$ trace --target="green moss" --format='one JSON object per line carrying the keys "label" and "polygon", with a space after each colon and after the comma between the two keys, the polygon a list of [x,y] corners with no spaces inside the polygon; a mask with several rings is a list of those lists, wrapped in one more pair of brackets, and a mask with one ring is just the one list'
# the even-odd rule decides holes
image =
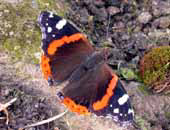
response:
{"label": "green moss", "polygon": [[59,1],[60,0],[35,0],[38,5],[39,9],[42,10],[48,10],[57,12],[58,14],[59,15],[63,17],[64,17],[67,9],[67,4]]}
{"label": "green moss", "polygon": [[136,121],[137,125],[142,129],[140,130],[148,130],[148,126],[146,125],[148,125],[146,120],[145,120],[141,117],[140,116],[136,116]]}
{"label": "green moss", "polygon": [[43,10],[44,9],[55,9],[56,5],[57,0],[56,2],[56,0],[36,0],[37,4],[38,4],[39,8]]}
{"label": "green moss", "polygon": [[133,69],[127,68],[120,68],[120,73],[123,77],[124,78],[127,80],[130,80],[137,79],[137,75]]}
{"label": "green moss", "polygon": [[64,16],[62,15],[64,15],[67,8],[65,4],[61,4],[61,2],[56,0],[23,0],[23,1],[17,4],[18,5],[13,5],[9,3],[5,3],[5,2],[0,3],[0,16],[1,14],[0,21],[0,42],[2,43],[0,47],[2,50],[6,50],[11,56],[14,62],[19,60],[23,60],[25,62],[39,63],[39,58],[35,57],[35,53],[40,52],[41,36],[41,32],[39,26],[38,28],[37,20],[38,16],[42,9],[43,10],[51,10],[58,13],[58,15]]}
{"label": "green moss", "polygon": [[165,114],[166,118],[170,119],[170,112],[166,112]]}
{"label": "green moss", "polygon": [[137,88],[146,96],[150,95],[149,94],[148,87],[144,85],[142,85]]}
{"label": "green moss", "polygon": [[150,51],[150,52],[145,55],[141,61],[140,65],[140,69],[141,75],[145,84],[150,85],[151,85],[157,82],[164,80],[166,76],[169,72],[170,64],[170,46],[164,46],[156,48],[155,48]]}
{"label": "green moss", "polygon": [[38,33],[36,32],[40,30],[38,29],[37,28],[35,22],[37,18],[38,13],[36,9],[33,9],[32,5],[31,7],[31,2],[27,1],[24,1],[18,5],[14,6],[8,3],[3,3],[1,6],[1,12],[2,16],[0,20],[1,26],[0,24],[1,30],[1,32],[3,39],[1,39],[2,45],[5,50],[11,55],[14,61],[16,60],[27,59],[32,60],[32,54],[29,53],[28,50],[33,50],[33,54],[34,53],[37,51],[39,51],[40,41],[40,33]]}

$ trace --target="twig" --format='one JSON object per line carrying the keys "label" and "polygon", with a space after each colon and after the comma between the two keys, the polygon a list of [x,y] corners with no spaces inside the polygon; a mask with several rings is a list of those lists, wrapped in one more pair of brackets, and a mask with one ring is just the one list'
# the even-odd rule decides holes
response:
{"label": "twig", "polygon": [[20,129],[21,130],[26,128],[33,127],[45,124],[53,121],[65,115],[68,111],[67,109],[65,112],[64,110],[64,112],[60,114],[45,120],[43,120],[39,122],[32,124],[26,126]]}
{"label": "twig", "polygon": [[0,112],[3,111],[4,111],[4,112],[6,116],[6,124],[8,124],[9,120],[9,115],[7,109],[7,107],[14,103],[17,99],[18,98],[14,98],[12,99],[8,102],[4,104],[0,103]]}
{"label": "twig", "polygon": [[108,39],[109,33],[109,29],[111,16],[109,12],[109,17],[108,24],[107,28],[106,39]]}
{"label": "twig", "polygon": [[4,110],[5,109],[12,104],[18,99],[16,98],[11,99],[9,102],[8,102],[4,104],[1,104],[0,102],[0,111]]}

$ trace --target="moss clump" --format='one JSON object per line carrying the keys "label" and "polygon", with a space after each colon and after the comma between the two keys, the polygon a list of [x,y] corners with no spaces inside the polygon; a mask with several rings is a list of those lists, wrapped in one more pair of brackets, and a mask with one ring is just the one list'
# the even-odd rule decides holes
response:
{"label": "moss clump", "polygon": [[[168,75],[169,75],[170,71],[170,46],[160,46],[162,47],[154,48],[143,57],[140,63],[140,73],[143,80],[145,84],[150,86],[155,90],[158,92],[160,92],[164,90],[164,89],[159,86],[161,85],[162,87],[165,86],[160,84],[166,84],[167,78],[170,78]],[[170,86],[165,87],[166,88]]]}
{"label": "moss clump", "polygon": [[37,20],[38,13],[37,9],[33,8],[30,1],[23,1],[17,5],[13,5],[9,3],[5,3],[0,4],[0,11],[1,15],[0,22],[0,35],[2,35],[2,39],[0,39],[2,44],[1,47],[5,50],[10,54],[11,54],[13,61],[22,60],[29,62],[32,61],[35,63],[39,62],[37,61],[39,60],[35,58],[34,53],[40,51],[40,47],[41,37],[40,31],[35,21]]}
{"label": "moss clump", "polygon": [[166,112],[165,115],[169,120],[170,118],[170,112]]}
{"label": "moss clump", "polygon": [[38,4],[37,5],[40,10],[49,10],[59,13],[57,14],[61,16],[64,17],[67,9],[67,3],[59,0],[33,0],[37,3],[34,5]]}
{"label": "moss clump", "polygon": [[137,126],[143,130],[149,130],[150,128],[150,124],[148,123],[147,122],[145,119],[142,119],[144,118],[140,116],[136,116],[136,120],[135,118],[136,124],[139,125]]}
{"label": "moss clump", "polygon": [[22,0],[24,1],[17,3],[19,4],[14,4],[8,3],[4,1],[0,4],[0,49],[7,51],[11,56],[14,62],[19,60],[23,60],[24,62],[39,63],[39,59],[35,56],[37,52],[40,53],[41,36],[41,32],[39,26],[38,28],[37,20],[39,13],[43,10],[51,10],[58,13],[58,15],[59,15],[63,16],[66,10],[66,8],[65,4],[62,4],[62,6],[60,6],[62,2],[57,0]]}

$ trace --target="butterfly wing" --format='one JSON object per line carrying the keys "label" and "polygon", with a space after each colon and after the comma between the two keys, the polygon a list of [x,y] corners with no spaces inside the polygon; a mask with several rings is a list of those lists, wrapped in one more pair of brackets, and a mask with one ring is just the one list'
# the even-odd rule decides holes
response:
{"label": "butterfly wing", "polygon": [[133,112],[132,108],[130,104],[129,97],[126,92],[118,78],[112,71],[109,66],[103,63],[103,56],[99,54],[95,55],[94,51],[92,47],[84,36],[77,29],[64,19],[50,12],[42,12],[38,19],[42,32],[42,49],[43,51],[41,61],[41,67],[45,78],[51,83],[51,79],[57,82],[61,82],[67,79],[70,82],[62,90],[58,95],[62,102],[72,111],[81,114],[95,113],[96,115],[103,116],[108,116],[114,119],[115,121],[128,122],[133,120]]}
{"label": "butterfly wing", "polygon": [[[105,116],[110,117],[114,120],[118,122],[131,122],[133,119],[133,111],[131,106],[129,97],[126,92],[117,76],[113,73],[109,66],[104,63],[105,64],[99,64],[84,72],[84,71],[80,66],[80,71],[78,75],[83,75],[79,80],[72,78],[72,79],[69,83],[69,85],[64,88],[59,97],[62,101],[72,112],[76,112],[80,114],[87,114],[92,112],[99,116]],[[79,74],[82,72],[84,74]]]}
{"label": "butterfly wing", "polygon": [[49,82],[50,84],[51,80],[51,79],[57,82],[61,82],[67,79],[72,72],[90,55],[92,54],[93,50],[92,46],[90,45],[88,41],[83,34],[79,32],[76,28],[64,19],[54,14],[55,13],[45,11],[41,13],[38,19],[38,21],[40,25],[42,33],[42,49],[43,51],[41,61],[41,66],[44,76]]}

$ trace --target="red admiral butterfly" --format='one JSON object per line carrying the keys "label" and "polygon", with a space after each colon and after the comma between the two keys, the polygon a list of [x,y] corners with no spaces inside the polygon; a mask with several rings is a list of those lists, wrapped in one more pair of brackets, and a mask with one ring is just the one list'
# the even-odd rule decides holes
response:
{"label": "red admiral butterfly", "polygon": [[41,13],[38,20],[42,33],[42,49],[43,51],[41,59],[41,67],[44,78],[48,81],[49,85],[54,85],[54,83],[58,83],[60,86],[64,86],[58,94],[57,94],[63,104],[69,108],[72,112],[76,112],[80,114],[85,114],[94,113],[99,116],[103,116],[110,117],[114,120],[118,122],[129,122],[133,121],[134,112],[130,104],[130,99],[117,76],[113,72],[111,68],[105,63],[105,52],[100,52],[95,50],[83,34],[78,31],[74,26],[64,19],[50,12],[45,11]]}

